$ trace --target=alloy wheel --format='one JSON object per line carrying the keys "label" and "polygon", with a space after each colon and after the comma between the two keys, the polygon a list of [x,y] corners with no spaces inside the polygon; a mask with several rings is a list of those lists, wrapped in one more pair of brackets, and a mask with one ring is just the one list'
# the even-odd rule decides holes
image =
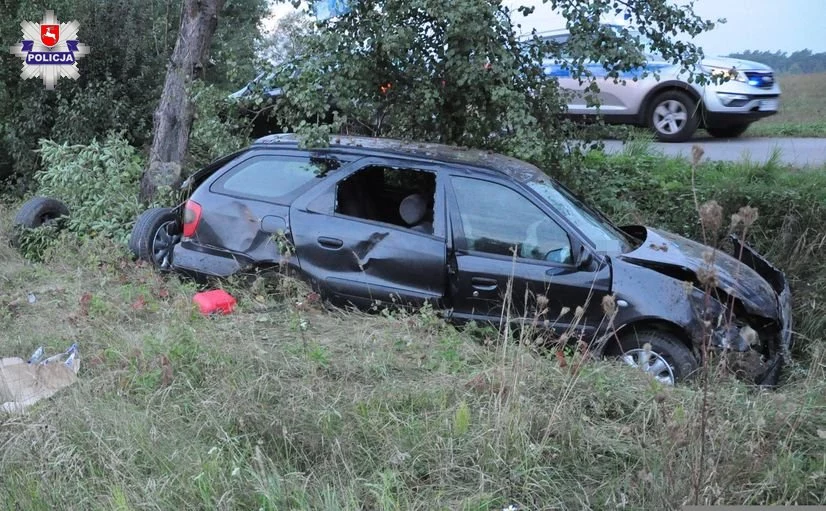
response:
{"label": "alloy wheel", "polygon": [[169,221],[162,224],[157,230],[152,243],[152,255],[154,263],[161,269],[166,270],[171,268],[172,258],[172,254],[174,247],[181,239],[180,229],[175,221]]}
{"label": "alloy wheel", "polygon": [[638,368],[644,372],[649,374],[662,383],[668,385],[674,385],[675,381],[674,371],[671,365],[660,355],[650,350],[642,348],[637,348],[626,351],[621,358],[623,362],[632,367]]}
{"label": "alloy wheel", "polygon": [[659,104],[654,110],[653,115],[653,125],[655,129],[661,133],[668,135],[673,135],[679,133],[685,126],[688,120],[688,112],[685,106],[679,101],[673,99],[669,99]]}

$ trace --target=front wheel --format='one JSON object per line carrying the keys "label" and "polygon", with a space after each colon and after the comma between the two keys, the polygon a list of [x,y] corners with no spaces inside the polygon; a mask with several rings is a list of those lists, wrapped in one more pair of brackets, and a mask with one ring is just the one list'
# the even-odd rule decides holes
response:
{"label": "front wheel", "polygon": [[655,97],[648,110],[647,123],[658,139],[665,142],[681,142],[690,139],[699,125],[698,104],[687,94],[678,90],[668,90]]}
{"label": "front wheel", "polygon": [[743,134],[749,128],[749,122],[744,124],[741,124],[725,126],[711,127],[706,127],[706,131],[715,138],[736,138]]}
{"label": "front wheel", "polygon": [[171,270],[173,250],[175,246],[181,239],[181,228],[177,216],[171,208],[153,208],[145,211],[139,216],[132,231],[129,242],[129,247],[136,258],[152,263],[157,268],[163,271]]}
{"label": "front wheel", "polygon": [[670,385],[691,379],[698,367],[698,361],[691,351],[678,337],[664,331],[647,329],[630,332],[620,338],[619,346],[609,353],[628,365],[639,369],[666,385]]}

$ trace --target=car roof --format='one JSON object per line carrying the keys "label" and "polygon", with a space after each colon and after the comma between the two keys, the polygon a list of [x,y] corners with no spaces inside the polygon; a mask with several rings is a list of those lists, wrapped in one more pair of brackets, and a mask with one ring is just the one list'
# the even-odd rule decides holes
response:
{"label": "car roof", "polygon": [[[328,148],[366,156],[394,156],[413,157],[438,162],[459,164],[481,168],[505,175],[521,182],[545,180],[549,177],[537,167],[524,161],[489,151],[441,144],[399,140],[400,139],[331,135]],[[292,147],[297,147],[299,140],[295,133],[269,135],[258,139],[253,143],[253,147],[270,146],[274,145]]]}
{"label": "car roof", "polygon": [[[562,27],[564,28],[557,28],[539,31],[537,31],[535,35],[541,39],[548,39],[557,36],[570,34],[570,29]],[[598,25],[602,27],[607,27],[617,29],[625,28],[632,31],[638,30],[632,25],[627,23],[613,22],[602,22]],[[526,40],[532,39],[533,34],[525,34],[520,37]]]}

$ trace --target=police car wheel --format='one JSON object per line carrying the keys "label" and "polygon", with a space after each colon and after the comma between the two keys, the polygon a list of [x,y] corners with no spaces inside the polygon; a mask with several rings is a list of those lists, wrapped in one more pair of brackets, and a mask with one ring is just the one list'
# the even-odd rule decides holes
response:
{"label": "police car wheel", "polygon": [[670,90],[657,95],[651,103],[648,113],[648,124],[658,140],[666,142],[680,142],[690,139],[698,127],[700,118],[698,111],[698,104],[686,93],[676,90]]}

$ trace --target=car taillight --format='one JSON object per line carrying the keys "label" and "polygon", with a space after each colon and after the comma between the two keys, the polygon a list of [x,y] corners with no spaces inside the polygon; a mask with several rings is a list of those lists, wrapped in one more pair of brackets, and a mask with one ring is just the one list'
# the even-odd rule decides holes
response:
{"label": "car taillight", "polygon": [[188,200],[185,205],[183,220],[183,237],[193,237],[196,231],[199,222],[200,222],[202,211],[201,205],[191,200]]}

